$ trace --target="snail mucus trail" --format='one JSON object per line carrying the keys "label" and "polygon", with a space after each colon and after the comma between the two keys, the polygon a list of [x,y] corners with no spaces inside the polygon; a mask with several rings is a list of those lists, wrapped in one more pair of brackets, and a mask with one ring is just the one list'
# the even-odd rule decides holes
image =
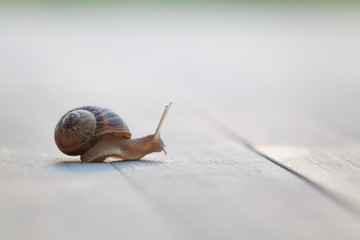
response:
{"label": "snail mucus trail", "polygon": [[160,131],[165,118],[172,103],[169,103],[165,108],[155,133],[141,138],[131,138],[131,133],[125,122],[115,113],[109,109],[96,106],[85,106],[73,109],[69,111],[61,117],[55,129],[54,138],[59,150],[68,155],[73,156],[80,155],[81,162],[103,162],[107,157],[117,158],[125,160],[138,160],[150,153],[165,151],[165,146],[160,136]]}

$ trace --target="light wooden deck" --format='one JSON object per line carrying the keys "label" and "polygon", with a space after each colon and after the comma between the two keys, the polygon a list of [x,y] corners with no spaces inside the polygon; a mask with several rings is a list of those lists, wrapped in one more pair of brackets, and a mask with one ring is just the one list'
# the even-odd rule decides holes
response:
{"label": "light wooden deck", "polygon": [[[194,7],[141,8],[133,6],[111,8],[1,8],[0,13],[0,110],[0,239],[317,239],[360,239],[360,110],[360,69],[358,65],[360,57],[360,7],[264,9],[237,7],[202,8]],[[169,155],[158,153],[146,156],[142,161],[124,161],[90,164],[80,163],[78,157],[71,158],[59,153],[53,141],[53,130],[57,121],[63,113],[73,107],[89,104],[107,106],[123,116],[136,138],[153,132],[165,105],[170,101],[174,102],[161,132]]]}

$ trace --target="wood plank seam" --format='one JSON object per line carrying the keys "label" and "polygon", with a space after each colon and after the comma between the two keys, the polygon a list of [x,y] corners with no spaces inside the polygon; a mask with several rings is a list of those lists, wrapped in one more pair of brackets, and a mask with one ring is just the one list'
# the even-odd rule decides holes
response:
{"label": "wood plank seam", "polygon": [[210,112],[203,109],[198,105],[199,111],[202,110],[204,114],[208,115],[211,120],[223,130],[224,134],[233,139],[249,150],[260,156],[264,158],[268,161],[278,166],[300,179],[320,193],[331,200],[335,203],[340,206],[345,210],[356,217],[356,218],[360,220],[360,212],[357,207],[355,207],[352,203],[341,197],[328,190],[328,189],[313,181],[309,178],[300,173],[294,169],[282,163],[260,151],[248,141],[241,136],[229,127],[221,120],[211,114]]}
{"label": "wood plank seam", "polygon": [[229,136],[238,140],[243,146],[274,164],[280,167],[297,177],[316,190],[320,193],[327,197],[360,220],[360,212],[352,203],[341,197],[331,192],[327,189],[319,184],[313,181],[309,178],[288,166],[265,154],[257,149],[251,144],[245,140],[241,136],[237,136],[237,134],[234,134],[233,131],[228,130],[227,132],[231,134]]}
{"label": "wood plank seam", "polygon": [[[182,216],[180,212],[176,211],[163,201],[155,196],[145,189],[132,178],[127,174],[122,171],[116,164],[110,163],[110,165],[114,167],[117,172],[127,180],[129,184],[133,186],[134,190],[138,192],[138,193],[146,198],[151,205],[156,207],[156,209],[158,209],[168,215],[173,219],[179,223],[175,224],[180,227],[184,227],[185,225],[185,231],[190,233],[191,236],[196,236],[195,240],[196,239],[212,239],[212,237],[206,233],[202,231],[201,232],[192,224]],[[165,166],[164,164],[160,162],[161,164]]]}
{"label": "wood plank seam", "polygon": [[308,178],[297,171],[284,164],[269,156],[268,156],[255,148],[251,146],[251,148],[247,148],[250,150],[256,153],[264,158],[280,167],[294,175],[302,180],[308,184],[319,192],[333,201],[342,207],[347,211],[352,214],[357,218],[360,220],[360,213],[358,209],[350,202],[343,198],[335,194],[334,194],[324,187]]}
{"label": "wood plank seam", "polygon": [[[347,212],[348,212],[356,218],[360,220],[360,213],[359,209],[355,206],[348,200],[341,197],[319,184],[313,181],[309,178],[292,168],[269,156],[259,150],[248,141],[243,138],[237,131],[228,126],[218,115],[213,114],[213,109],[202,103],[202,102],[192,95],[187,94],[180,86],[176,90],[173,85],[171,86],[167,86],[171,88],[186,99],[200,112],[208,116],[209,121],[211,121],[221,129],[224,134],[239,143],[246,148],[256,154],[270,162],[280,167],[291,174],[295,176],[310,186],[321,194],[329,199],[342,208]],[[162,84],[167,84],[165,80]]]}

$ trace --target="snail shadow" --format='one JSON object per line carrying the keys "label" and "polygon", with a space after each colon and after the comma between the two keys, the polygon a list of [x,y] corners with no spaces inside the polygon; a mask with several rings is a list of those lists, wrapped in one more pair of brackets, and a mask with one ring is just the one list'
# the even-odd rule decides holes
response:
{"label": "snail shadow", "polygon": [[161,161],[155,160],[149,160],[143,159],[141,160],[120,160],[109,162],[111,164],[117,169],[120,171],[123,169],[139,169],[152,168],[156,167],[156,168],[160,167],[164,167],[163,163]]}
{"label": "snail shadow", "polygon": [[86,163],[75,160],[64,159],[60,159],[53,163],[52,167],[53,167],[59,170],[73,172],[82,173],[99,172],[114,171],[114,169],[120,170],[122,169],[131,168],[135,169],[136,168],[159,167],[162,167],[163,165],[161,161],[153,160],[148,160],[144,159],[140,160],[108,160],[104,162]]}

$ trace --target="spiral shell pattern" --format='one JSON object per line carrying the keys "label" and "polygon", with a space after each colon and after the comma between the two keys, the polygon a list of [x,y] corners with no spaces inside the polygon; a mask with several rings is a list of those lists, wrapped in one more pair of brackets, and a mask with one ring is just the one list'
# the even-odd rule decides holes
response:
{"label": "spiral shell pattern", "polygon": [[103,134],[115,133],[126,138],[131,138],[131,134],[129,129],[125,122],[118,115],[112,111],[110,109],[96,106],[84,106],[82,107],[76,108],[69,111],[61,117],[55,129],[54,138],[55,136],[55,141],[59,149],[65,154],[73,156],[82,154],[92,147]]}

